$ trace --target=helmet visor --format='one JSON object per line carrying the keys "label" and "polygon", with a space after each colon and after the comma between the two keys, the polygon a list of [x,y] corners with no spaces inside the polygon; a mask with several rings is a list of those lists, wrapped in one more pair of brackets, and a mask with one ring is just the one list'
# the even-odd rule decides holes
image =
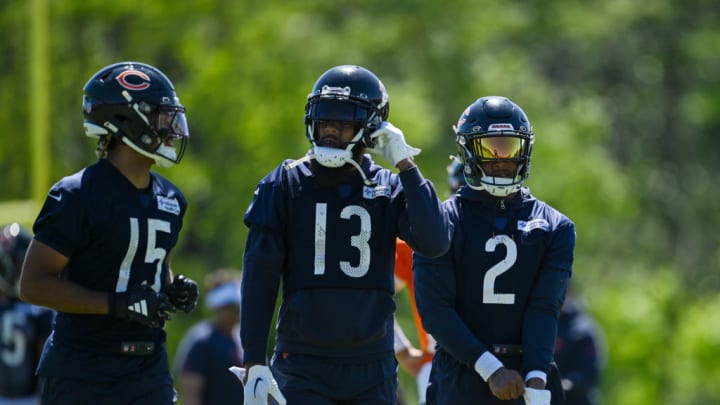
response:
{"label": "helmet visor", "polygon": [[185,151],[187,140],[190,135],[185,114],[185,109],[181,107],[161,107],[152,114],[152,129],[159,135],[158,144],[154,146],[153,153],[175,163],[179,163]]}
{"label": "helmet visor", "polygon": [[317,121],[332,121],[355,122],[362,123],[368,119],[368,108],[350,100],[324,100],[320,99],[311,104],[309,113],[312,120]]}
{"label": "helmet visor", "polygon": [[525,139],[513,136],[483,136],[470,139],[470,149],[473,155],[482,159],[517,159],[522,158],[525,152]]}
{"label": "helmet visor", "polygon": [[159,108],[153,116],[153,121],[152,128],[164,138],[171,135],[173,138],[184,137],[189,137],[189,131],[184,108],[174,107],[172,108]]}

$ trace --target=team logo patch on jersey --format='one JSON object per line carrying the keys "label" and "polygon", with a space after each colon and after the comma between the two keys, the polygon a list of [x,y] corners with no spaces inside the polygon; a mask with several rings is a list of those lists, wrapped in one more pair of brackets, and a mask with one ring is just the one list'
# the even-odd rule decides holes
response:
{"label": "team logo patch on jersey", "polygon": [[168,212],[176,215],[180,215],[180,207],[179,203],[176,198],[170,198],[159,196],[157,198],[158,205],[158,209],[162,211]]}
{"label": "team logo patch on jersey", "polygon": [[379,185],[374,187],[364,186],[363,191],[363,199],[372,199],[380,197],[390,198],[391,192],[390,187],[383,185]]}
{"label": "team logo patch on jersey", "polygon": [[528,233],[535,229],[541,229],[545,231],[549,231],[549,224],[547,220],[542,218],[537,218],[539,219],[535,219],[528,221],[518,221],[518,230]]}

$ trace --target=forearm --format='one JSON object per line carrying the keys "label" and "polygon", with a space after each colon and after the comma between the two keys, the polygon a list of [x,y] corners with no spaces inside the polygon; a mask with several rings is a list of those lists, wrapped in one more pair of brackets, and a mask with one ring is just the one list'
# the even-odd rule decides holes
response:
{"label": "forearm", "polygon": [[202,391],[206,382],[202,375],[188,372],[183,372],[180,378],[181,390],[184,405],[200,405],[203,403],[202,398]]}
{"label": "forearm", "polygon": [[25,301],[29,303],[53,309],[60,312],[82,314],[108,314],[108,292],[90,290],[78,284],[51,274],[34,276],[32,280],[26,280],[22,283],[21,294],[21,298]]}
{"label": "forearm", "polygon": [[403,172],[411,169],[417,167],[412,159],[407,158],[407,159],[400,160],[396,166],[399,170],[401,172]]}

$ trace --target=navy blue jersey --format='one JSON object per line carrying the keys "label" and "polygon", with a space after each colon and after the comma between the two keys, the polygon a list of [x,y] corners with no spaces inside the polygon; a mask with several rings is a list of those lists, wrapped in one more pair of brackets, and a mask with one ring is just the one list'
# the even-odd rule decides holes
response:
{"label": "navy blue jersey", "polygon": [[242,350],[237,332],[234,336],[225,334],[209,321],[204,321],[191,327],[180,343],[176,357],[176,373],[186,372],[201,375],[204,379],[204,386],[202,392],[202,403],[206,405],[220,405],[229,403],[243,403],[243,387],[234,375],[227,370],[231,367],[242,363]]}
{"label": "navy blue jersey", "polygon": [[373,187],[365,185],[357,172],[348,181],[337,185],[319,185],[308,162],[285,161],[261,181],[245,216],[245,223],[250,228],[244,258],[242,297],[241,334],[247,362],[265,362],[267,337],[281,277],[283,299],[279,313],[276,350],[330,357],[359,357],[393,351],[394,278],[393,273],[396,235],[406,240],[412,248],[431,256],[442,254],[450,244],[448,222],[432,185],[415,169],[396,174],[373,163],[367,154],[362,165],[363,170],[377,185]]}
{"label": "navy blue jersey", "polygon": [[523,371],[539,370],[548,373],[552,361],[558,316],[564,300],[568,280],[571,276],[575,241],[574,225],[568,218],[545,203],[534,198],[527,188],[504,200],[492,196],[485,192],[465,187],[444,203],[454,227],[453,244],[444,256],[433,259],[414,254],[414,275],[417,304],[425,327],[437,340],[439,349],[450,353],[455,359],[471,368],[480,355],[495,344],[523,345]]}
{"label": "navy blue jersey", "polygon": [[[149,284],[157,291],[163,288],[169,271],[164,261],[177,242],[187,204],[183,195],[172,183],[151,171],[151,185],[146,189],[138,189],[107,160],[100,160],[94,164],[73,175],[63,178],[51,188],[44,205],[33,227],[35,238],[69,258],[63,277],[91,290],[123,293],[131,285]],[[59,346],[94,353],[117,353],[122,341],[144,341],[162,344],[166,338],[162,327],[152,328],[138,322],[117,319],[107,315],[72,314],[59,312],[49,347]],[[62,362],[49,362],[41,366],[40,371],[49,375],[68,375],[68,370]],[[99,362],[96,366],[85,364],[77,370],[91,377],[111,373]],[[116,376],[127,370],[113,370]]]}
{"label": "navy blue jersey", "polygon": [[0,297],[0,398],[27,397],[38,393],[37,380],[35,371],[39,358],[41,346],[50,333],[53,316],[54,312],[49,309],[28,304],[14,298]]}

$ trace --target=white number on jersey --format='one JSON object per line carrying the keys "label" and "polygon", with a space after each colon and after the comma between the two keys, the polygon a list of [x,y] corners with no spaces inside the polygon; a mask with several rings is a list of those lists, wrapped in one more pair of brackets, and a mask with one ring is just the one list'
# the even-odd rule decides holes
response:
{"label": "white number on jersey", "polygon": [[515,304],[515,294],[510,293],[502,294],[495,292],[495,282],[498,276],[507,271],[514,265],[517,259],[517,246],[514,240],[506,235],[498,235],[487,240],[485,247],[486,252],[494,252],[497,246],[501,244],[506,246],[506,256],[499,262],[489,269],[485,275],[483,285],[483,303],[492,304]]}
{"label": "white number on jersey", "polygon": [[[160,292],[161,280],[162,265],[168,252],[163,248],[156,246],[157,240],[157,232],[171,233],[170,222],[156,219],[148,219],[147,234],[147,244],[144,259],[145,263],[156,263],[156,270],[153,281],[152,288],[156,291]],[[139,223],[138,218],[133,217],[129,219],[130,223],[130,238],[128,248],[119,270],[118,280],[116,284],[115,292],[123,292],[127,290],[133,263],[138,249],[139,241]]]}
{"label": "white number on jersey", "polygon": [[19,319],[21,315],[11,311],[4,311],[2,314],[2,333],[0,337],[0,360],[10,368],[18,367],[23,362],[26,351],[27,339],[21,328],[23,319]]}
{"label": "white number on jersey", "polygon": [[[341,261],[339,264],[341,270],[350,277],[357,278],[362,277],[368,272],[370,263],[371,253],[368,242],[371,236],[371,221],[370,214],[361,206],[351,205],[344,208],[340,214],[340,218],[348,220],[355,216],[359,217],[360,221],[360,230],[358,234],[351,236],[349,244],[359,250],[360,259],[358,265],[354,266],[348,261]],[[326,248],[327,228],[327,203],[316,203],[315,242],[315,267],[314,274],[321,275],[325,273]]]}

